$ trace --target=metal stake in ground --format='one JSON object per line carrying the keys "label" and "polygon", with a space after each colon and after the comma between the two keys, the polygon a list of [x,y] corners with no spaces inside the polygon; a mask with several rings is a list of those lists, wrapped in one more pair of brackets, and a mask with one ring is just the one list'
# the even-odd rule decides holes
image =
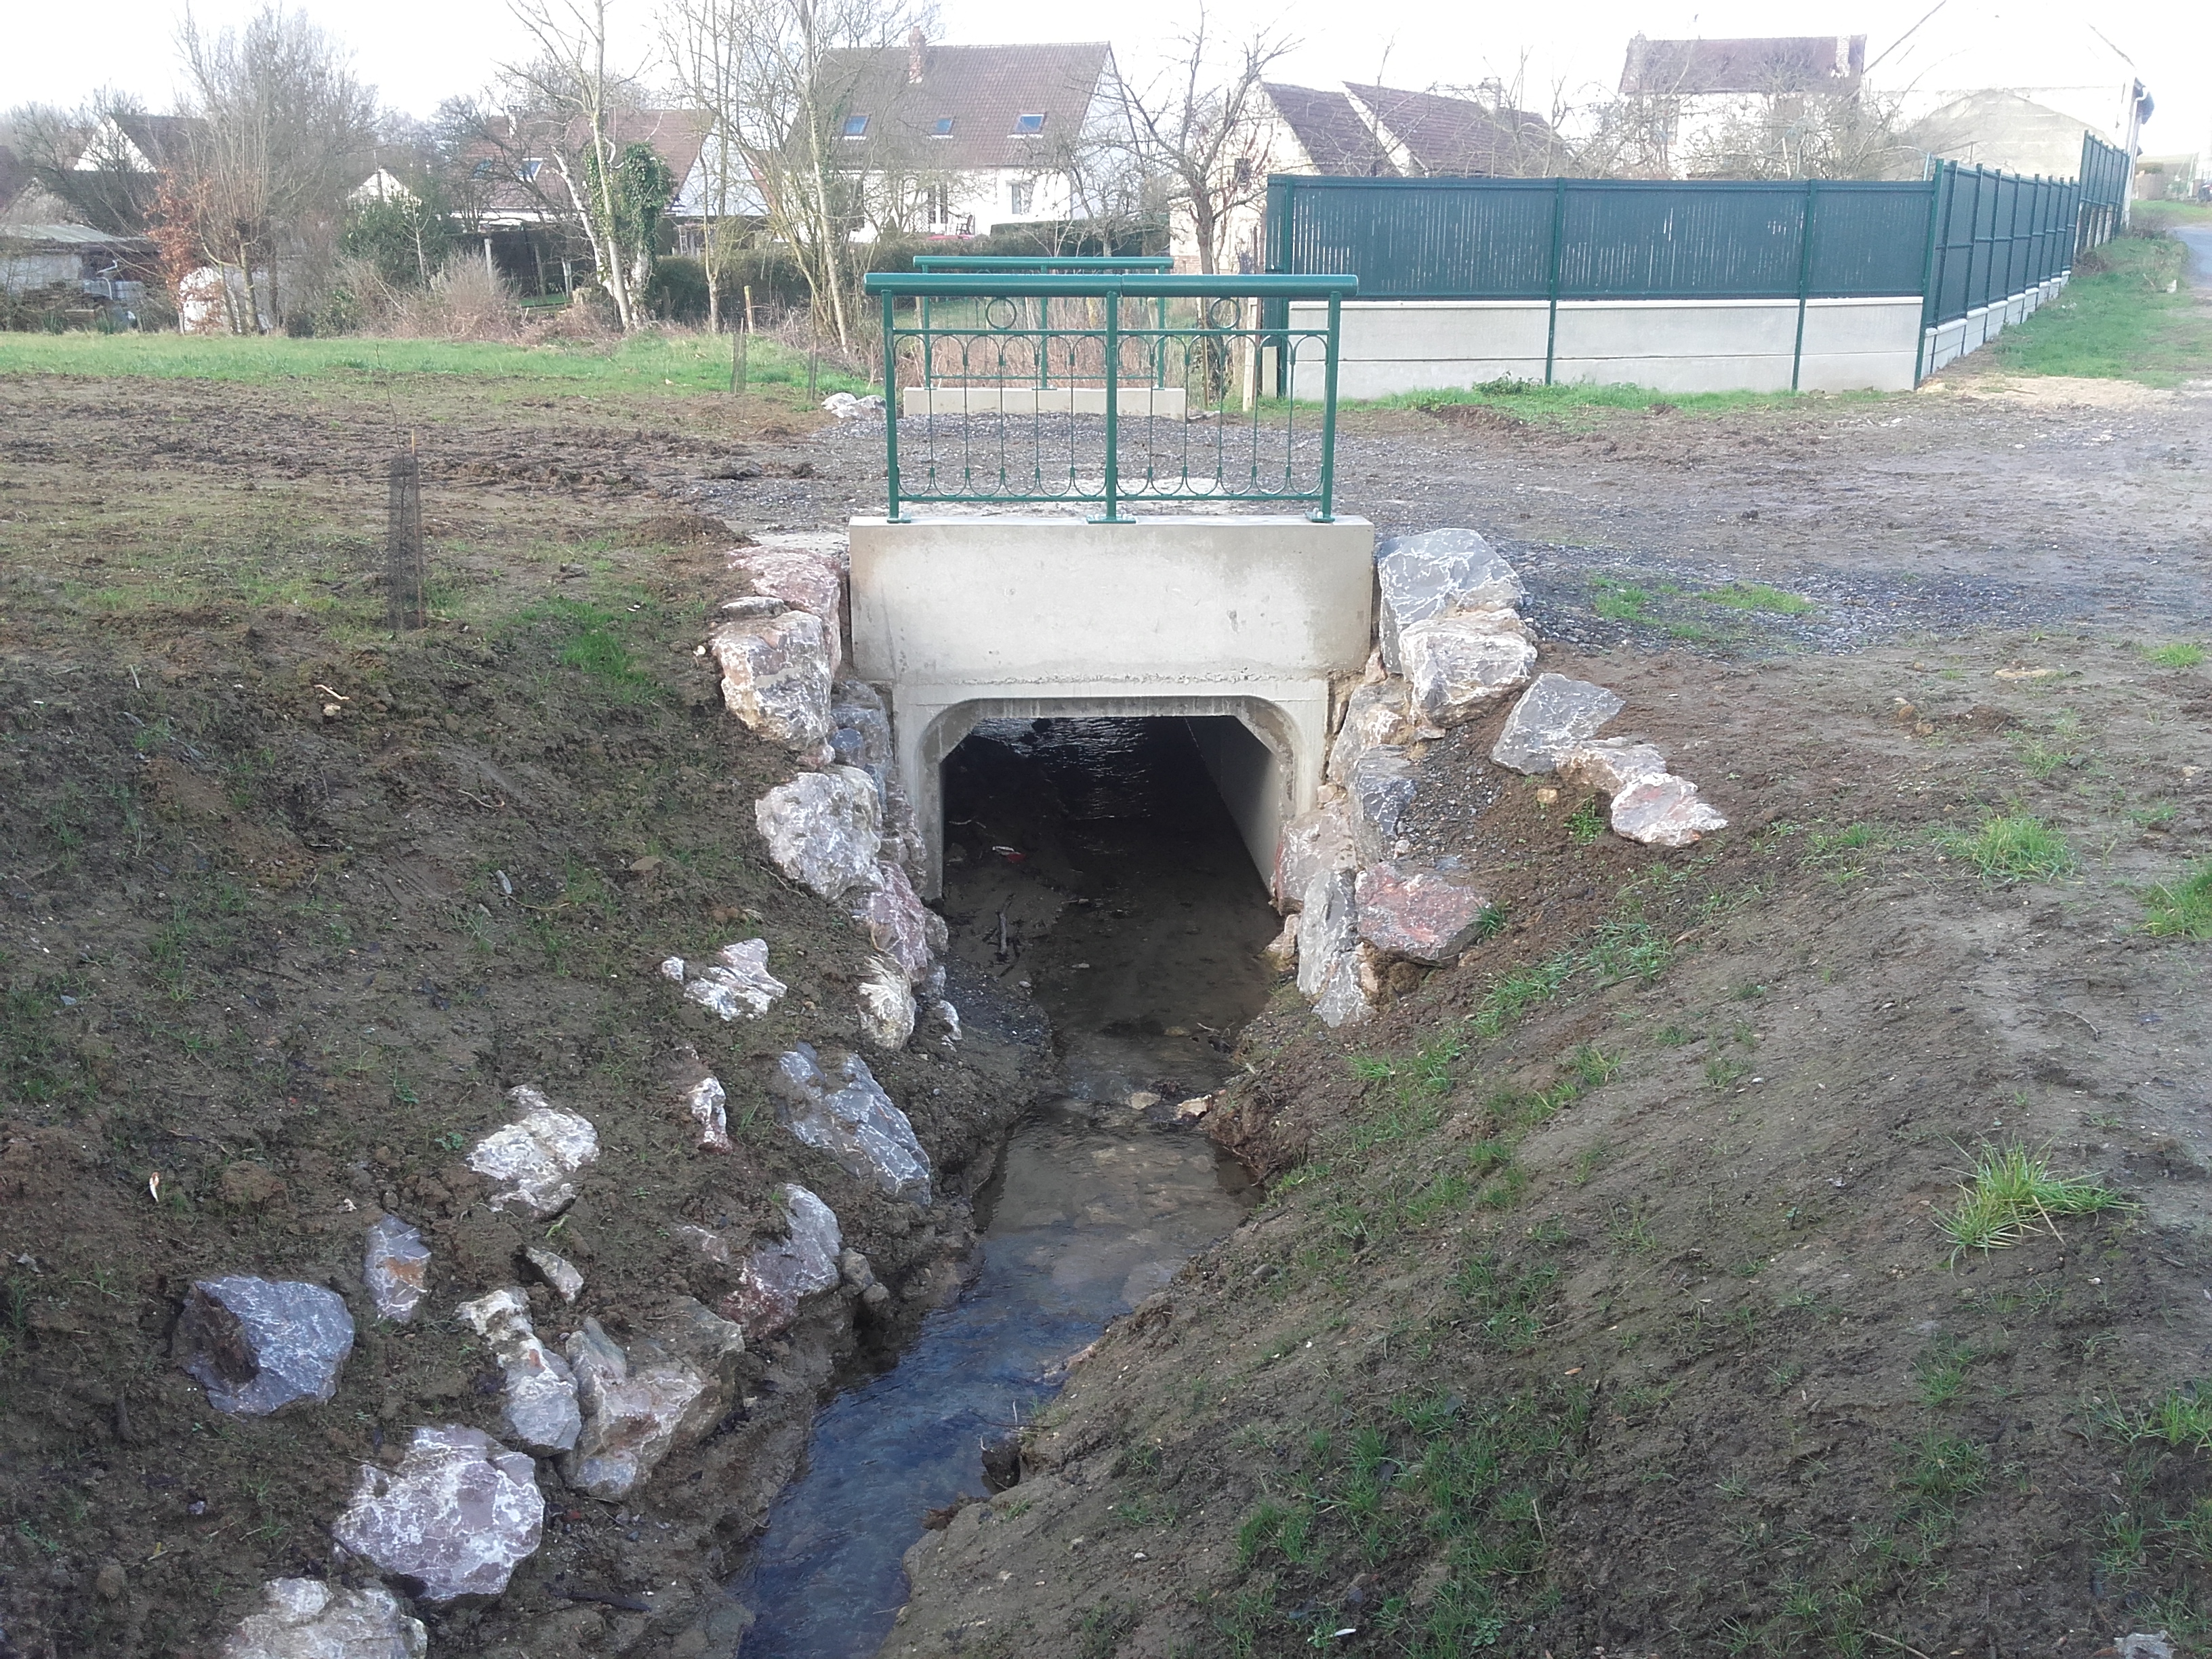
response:
{"label": "metal stake in ground", "polygon": [[419,461],[411,451],[395,455],[391,462],[386,547],[386,574],[389,625],[394,634],[427,625],[426,566],[422,529]]}

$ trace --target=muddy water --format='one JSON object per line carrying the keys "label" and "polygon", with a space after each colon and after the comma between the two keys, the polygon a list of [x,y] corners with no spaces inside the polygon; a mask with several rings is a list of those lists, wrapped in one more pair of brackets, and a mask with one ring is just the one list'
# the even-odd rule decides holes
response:
{"label": "muddy water", "polygon": [[[966,1290],[929,1319],[896,1367],[846,1389],[818,1417],[805,1473],[781,1496],[734,1592],[758,1617],[744,1648],[750,1659],[852,1659],[877,1651],[908,1592],[900,1563],[930,1510],[983,1491],[980,1441],[1028,1419],[1052,1392],[1054,1364],[1091,1340],[1109,1319],[1166,1284],[1181,1261],[1232,1229],[1253,1196],[1241,1170],[1194,1130],[1161,1124],[1177,1100],[1212,1090],[1235,1069],[1227,1054],[1235,1030],[1263,1004],[1271,982],[1257,953],[1275,929],[1260,883],[1180,721],[994,722],[963,744],[946,764],[947,876],[945,903],[957,957],[1041,1004],[1054,1024],[1064,1091],[1018,1127],[977,1207],[984,1237]],[[1163,1098],[1149,1115],[1127,1103],[1146,1092]]]}

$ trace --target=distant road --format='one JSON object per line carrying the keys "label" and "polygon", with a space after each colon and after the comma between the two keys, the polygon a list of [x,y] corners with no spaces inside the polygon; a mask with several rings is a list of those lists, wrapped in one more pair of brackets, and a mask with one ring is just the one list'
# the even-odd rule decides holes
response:
{"label": "distant road", "polygon": [[2212,297],[2212,226],[2174,227],[2173,234],[2188,248],[2188,281],[2199,290],[2199,299]]}

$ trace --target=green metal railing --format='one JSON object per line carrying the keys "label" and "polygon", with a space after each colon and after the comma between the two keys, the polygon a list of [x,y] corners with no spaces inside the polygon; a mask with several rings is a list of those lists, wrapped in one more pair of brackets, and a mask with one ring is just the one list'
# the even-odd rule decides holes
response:
{"label": "green metal railing", "polygon": [[[1310,507],[1316,520],[1332,519],[1340,302],[1358,291],[1355,276],[1176,276],[1109,261],[1078,270],[962,268],[868,275],[865,286],[882,301],[889,518],[914,504],[1079,504],[1099,507],[1096,522],[1127,523],[1130,503],[1252,503]],[[1262,389],[1318,368],[1323,390],[1319,410],[1293,403],[1271,410]],[[1326,301],[1325,324],[1291,325],[1285,314],[1290,301]]]}

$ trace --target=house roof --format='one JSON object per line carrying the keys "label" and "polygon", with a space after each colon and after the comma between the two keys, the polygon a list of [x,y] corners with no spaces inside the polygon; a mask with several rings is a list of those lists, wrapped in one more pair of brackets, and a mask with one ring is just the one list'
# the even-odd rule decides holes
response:
{"label": "house roof", "polygon": [[1866,36],[1764,37],[1727,40],[1648,40],[1639,33],[1629,42],[1620,90],[1626,96],[1690,96],[1711,94],[1768,94],[1821,88],[1843,89],[1856,84],[1864,71]]}
{"label": "house roof", "polygon": [[1435,94],[1346,83],[1347,95],[1362,106],[1386,137],[1402,149],[1417,173],[1437,176],[1518,175],[1533,161],[1549,163],[1553,134],[1548,122],[1528,112]]}
{"label": "house roof", "polygon": [[[558,171],[550,164],[556,150],[572,157],[583,153],[587,131],[580,121],[569,121],[557,130],[550,121],[523,118],[511,135],[487,134],[465,147],[461,160],[470,167],[489,166],[477,198],[479,210],[488,218],[540,216],[550,207],[569,207]],[[703,112],[672,109],[616,112],[610,120],[610,136],[619,149],[635,142],[647,143],[670,166],[680,192],[695,168],[712,122]],[[542,174],[526,176],[532,163],[544,163]]]}
{"label": "house roof", "polygon": [[1309,164],[1319,173],[1357,177],[1395,177],[1400,172],[1385,148],[1343,91],[1316,89],[1267,82],[1263,88],[1280,117],[1304,150]]}
{"label": "house roof", "polygon": [[110,116],[110,120],[143,158],[156,169],[183,161],[203,124],[197,117],[155,115],[141,112],[124,112]]}
{"label": "house roof", "polygon": [[146,237],[112,234],[88,225],[63,222],[0,225],[0,234],[10,242],[51,249],[149,251],[154,244]]}
{"label": "house roof", "polygon": [[[893,165],[916,170],[981,170],[1041,166],[1079,136],[1111,62],[1111,47],[1104,41],[1004,46],[946,46],[927,42],[917,35],[903,46],[830,52],[823,70],[839,117],[833,131],[848,118],[867,118],[867,128],[859,138],[840,139],[864,166]],[[1022,131],[1024,116],[1044,118],[1032,130]]]}
{"label": "house roof", "polygon": [[4,217],[13,204],[31,187],[32,170],[15,149],[0,143],[0,217]]}

